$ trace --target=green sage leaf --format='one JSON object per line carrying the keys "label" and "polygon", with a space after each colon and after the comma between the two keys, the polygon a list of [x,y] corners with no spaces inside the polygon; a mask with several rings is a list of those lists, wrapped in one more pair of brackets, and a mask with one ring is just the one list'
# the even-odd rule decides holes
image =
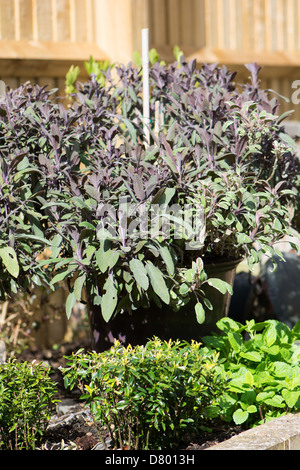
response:
{"label": "green sage leaf", "polygon": [[105,293],[102,297],[101,304],[101,309],[104,320],[107,322],[110,320],[116,308],[118,300],[118,291],[114,280],[110,277],[108,277],[105,283],[104,287]]}
{"label": "green sage leaf", "polygon": [[151,282],[154,291],[162,301],[169,305],[170,302],[170,294],[162,274],[160,270],[149,261],[148,261],[146,265],[147,272]]}
{"label": "green sage leaf", "polygon": [[70,319],[71,314],[74,306],[75,306],[76,302],[76,297],[74,292],[70,292],[66,300],[66,302],[65,306],[67,318]]}
{"label": "green sage leaf", "polygon": [[139,285],[146,291],[149,287],[149,280],[147,275],[147,271],[142,261],[137,259],[132,259],[129,264],[132,273],[138,285]]}
{"label": "green sage leaf", "polygon": [[161,247],[159,251],[160,251],[161,256],[163,259],[166,265],[168,271],[171,276],[173,276],[175,273],[175,266],[173,258],[167,246],[163,246],[165,247]]}
{"label": "green sage leaf", "polygon": [[203,324],[205,320],[205,311],[202,304],[199,301],[195,306],[195,310],[197,321],[199,324]]}
{"label": "green sage leaf", "polygon": [[206,282],[211,286],[215,288],[221,292],[222,294],[226,294],[224,293],[228,292],[231,294],[233,293],[232,288],[228,283],[220,279],[216,278],[211,278],[204,282]]}
{"label": "green sage leaf", "polygon": [[19,266],[16,253],[14,249],[12,247],[6,246],[8,247],[2,248],[0,250],[0,259],[1,257],[3,263],[7,270],[13,277],[17,278],[19,274]]}
{"label": "green sage leaf", "polygon": [[74,294],[77,301],[80,301],[82,297],[82,289],[85,283],[86,279],[86,274],[82,274],[82,275],[77,277],[74,284],[73,289]]}

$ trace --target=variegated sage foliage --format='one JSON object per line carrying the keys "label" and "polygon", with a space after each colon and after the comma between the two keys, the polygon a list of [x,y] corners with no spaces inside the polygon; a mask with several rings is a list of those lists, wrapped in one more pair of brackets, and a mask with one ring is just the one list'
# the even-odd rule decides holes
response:
{"label": "variegated sage foliage", "polygon": [[[105,85],[93,76],[85,84],[79,84],[70,106],[66,108],[50,97],[52,92],[28,85],[9,92],[1,106],[1,231],[1,286],[3,292],[10,292],[13,283],[23,285],[30,282],[49,282],[54,288],[57,282],[68,280],[70,292],[65,305],[68,317],[76,302],[87,298],[95,305],[101,305],[102,316],[108,321],[120,312],[149,306],[154,302],[160,305],[167,304],[178,309],[196,295],[196,314],[199,322],[204,321],[204,306],[211,308],[210,299],[205,299],[203,287],[208,283],[225,293],[230,287],[221,281],[207,278],[205,266],[207,258],[226,257],[236,259],[246,256],[250,264],[258,262],[262,254],[273,255],[276,250],[273,245],[289,232],[289,205],[294,204],[299,194],[295,189],[298,167],[293,148],[293,143],[284,132],[276,101],[259,89],[256,65],[247,66],[252,76],[248,84],[240,88],[233,82],[235,75],[224,68],[205,65],[197,70],[195,61],[188,62],[181,56],[180,61],[170,65],[156,62],[150,68],[151,93],[150,107],[152,119],[150,126],[151,142],[145,145],[143,125],[142,78],[141,69],[132,65],[114,65],[114,75],[110,69],[103,71],[106,81]],[[169,207],[191,211],[192,219],[200,207],[204,223],[196,226],[196,250],[186,249],[190,239],[189,224],[175,213],[167,211]],[[36,262],[36,256],[49,244],[50,258]],[[168,237],[157,215],[161,210],[166,217]],[[12,178],[7,182],[7,167]]]}
{"label": "variegated sage foliage", "polygon": [[[45,237],[45,230],[48,224],[46,215],[41,212],[38,197],[44,190],[40,180],[45,178],[43,169],[39,164],[39,158],[45,158],[50,151],[46,144],[46,137],[43,133],[43,122],[50,130],[50,121],[55,109],[49,95],[41,87],[24,86],[7,94],[5,100],[1,100],[0,117],[0,297],[3,301],[6,296],[16,294],[19,288],[28,289],[33,283],[40,284],[45,278],[45,272],[35,260],[38,253],[42,252],[44,247],[51,244]],[[51,135],[50,139],[55,140],[55,136]]]}

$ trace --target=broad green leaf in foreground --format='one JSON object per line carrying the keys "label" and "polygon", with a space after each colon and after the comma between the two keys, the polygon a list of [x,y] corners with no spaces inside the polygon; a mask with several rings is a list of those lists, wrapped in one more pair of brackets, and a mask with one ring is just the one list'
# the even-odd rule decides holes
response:
{"label": "broad green leaf in foreground", "polygon": [[137,283],[139,285],[145,290],[147,290],[149,286],[149,280],[147,275],[147,271],[142,261],[137,259],[132,259],[129,264],[130,268]]}
{"label": "broad green leaf in foreground", "polygon": [[76,297],[74,292],[70,292],[66,300],[66,304],[65,306],[67,318],[70,319],[71,314],[74,306],[75,306],[76,301]]}
{"label": "broad green leaf in foreground", "polygon": [[232,288],[228,283],[220,279],[216,278],[211,278],[206,281],[210,286],[211,286],[215,288],[221,292],[222,294],[226,294],[224,293],[228,292],[231,294],[233,293]]}
{"label": "broad green leaf in foreground", "polygon": [[148,261],[146,265],[147,272],[149,276],[154,292],[167,304],[171,303],[170,302],[170,297],[169,292],[162,274],[160,270],[150,262]]}
{"label": "broad green leaf in foreground", "polygon": [[8,247],[2,248],[0,250],[0,259],[1,257],[3,263],[7,270],[13,277],[17,278],[19,274],[19,266],[17,258],[15,251],[12,247],[6,246]]}
{"label": "broad green leaf in foreground", "polygon": [[84,284],[86,280],[86,276],[87,275],[83,274],[79,276],[78,276],[74,284],[73,291],[75,295],[76,300],[79,301],[81,300],[82,296],[82,291]]}
{"label": "broad green leaf in foreground", "polygon": [[105,283],[104,287],[105,293],[102,297],[101,304],[101,309],[103,317],[106,322],[108,322],[112,316],[116,308],[118,300],[118,293],[117,288],[114,281],[111,277],[108,277]]}
{"label": "broad green leaf in foreground", "polygon": [[198,302],[195,306],[195,309],[197,321],[199,324],[203,324],[205,320],[205,311],[201,303]]}
{"label": "broad green leaf in foreground", "polygon": [[235,423],[235,424],[239,425],[245,422],[247,419],[249,415],[247,411],[245,411],[240,408],[236,410],[233,415],[233,419]]}

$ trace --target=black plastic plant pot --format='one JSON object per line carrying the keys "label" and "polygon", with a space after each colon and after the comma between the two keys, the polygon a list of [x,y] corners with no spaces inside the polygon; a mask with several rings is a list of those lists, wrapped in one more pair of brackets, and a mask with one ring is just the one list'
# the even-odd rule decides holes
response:
{"label": "black plastic plant pot", "polygon": [[[161,309],[155,303],[148,309],[141,308],[135,311],[131,314],[128,313],[118,314],[115,318],[108,322],[103,319],[100,306],[95,306],[88,303],[89,316],[92,335],[93,347],[97,352],[101,352],[110,348],[116,339],[126,346],[130,344],[133,346],[145,344],[150,339],[156,336],[163,340],[174,340],[189,341],[193,340],[201,342],[203,336],[208,335],[217,330],[216,324],[219,319],[227,315],[231,297],[229,293],[224,295],[216,289],[207,284],[205,287],[206,295],[214,308],[211,310],[206,310],[206,321],[202,324],[198,324],[194,308],[196,302],[191,299],[189,303],[176,312],[165,304]],[[236,269],[241,260],[235,260],[233,261],[211,262],[204,266],[209,278],[213,277],[221,279],[227,282],[232,286],[234,281]]]}

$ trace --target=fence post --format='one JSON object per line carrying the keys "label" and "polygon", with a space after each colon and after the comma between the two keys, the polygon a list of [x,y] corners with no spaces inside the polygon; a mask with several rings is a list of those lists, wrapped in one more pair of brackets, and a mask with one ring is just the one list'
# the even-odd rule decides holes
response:
{"label": "fence post", "polygon": [[143,122],[145,141],[146,148],[150,143],[150,134],[149,130],[150,118],[149,93],[149,30],[146,28],[142,30],[142,54],[143,76]]}

